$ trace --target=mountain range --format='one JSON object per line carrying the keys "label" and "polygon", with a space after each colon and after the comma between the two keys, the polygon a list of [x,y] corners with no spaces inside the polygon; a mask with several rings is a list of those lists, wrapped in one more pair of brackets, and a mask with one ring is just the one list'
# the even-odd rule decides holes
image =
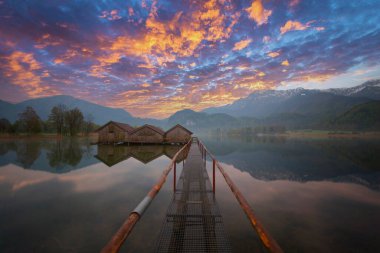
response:
{"label": "mountain range", "polygon": [[235,101],[234,103],[219,107],[214,107],[203,110],[207,113],[225,113],[236,116],[245,116],[259,118],[265,118],[272,115],[285,113],[288,114],[298,114],[307,116],[319,114],[336,116],[356,105],[374,100],[380,100],[380,80],[373,80],[351,88],[329,89],[325,90],[309,89],[300,88],[287,90],[266,90],[253,92],[248,97]]}
{"label": "mountain range", "polygon": [[59,96],[54,96],[32,99],[14,104],[0,100],[0,118],[6,118],[10,121],[13,122],[17,120],[19,116],[18,115],[28,106],[33,107],[42,120],[47,120],[51,110],[55,105],[62,104],[71,109],[77,107],[81,110],[84,116],[91,114],[94,118],[94,122],[101,125],[111,120],[123,122],[127,122],[133,125],[139,125],[147,123],[154,124],[159,123],[159,120],[133,117],[130,113],[123,109],[117,108],[113,108],[100,105],[70,96],[64,95],[57,95]]}
{"label": "mountain range", "polygon": [[356,87],[322,90],[301,88],[286,90],[269,90],[255,91],[245,98],[240,99],[230,104],[218,107],[212,107],[199,112],[188,109],[179,111],[167,118],[162,120],[134,117],[124,109],[107,107],[69,96],[63,95],[32,99],[14,104],[0,100],[0,118],[6,118],[12,122],[16,121],[19,114],[28,106],[32,106],[43,120],[47,120],[49,114],[52,107],[58,104],[64,104],[69,108],[78,107],[84,115],[93,114],[94,122],[101,125],[111,120],[128,123],[132,125],[153,124],[166,128],[178,123],[184,125],[194,131],[201,129],[222,127],[238,127],[261,124],[283,125],[289,128],[319,128],[329,126],[343,127],[348,125],[356,128],[364,121],[366,128],[377,128],[380,124],[378,115],[380,104],[373,101],[380,101],[380,79],[366,82]]}

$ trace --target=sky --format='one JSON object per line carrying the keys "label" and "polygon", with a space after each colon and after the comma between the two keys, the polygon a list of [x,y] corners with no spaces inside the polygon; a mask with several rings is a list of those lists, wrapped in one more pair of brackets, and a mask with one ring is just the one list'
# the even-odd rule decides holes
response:
{"label": "sky", "polygon": [[245,97],[256,90],[271,89],[349,87],[380,77],[380,0],[347,1],[343,0],[248,0],[244,1],[218,0],[205,1],[165,0],[98,1],[92,0],[52,1],[44,0],[0,0],[0,100],[18,102],[28,99],[62,94],[69,95],[107,106],[123,108],[135,116],[144,117],[165,118],[179,110],[187,108],[199,111],[209,107],[224,105]]}

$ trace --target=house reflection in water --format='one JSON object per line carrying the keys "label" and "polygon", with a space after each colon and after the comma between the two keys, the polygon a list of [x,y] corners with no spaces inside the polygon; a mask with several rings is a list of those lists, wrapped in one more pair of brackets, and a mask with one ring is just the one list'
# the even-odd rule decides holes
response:
{"label": "house reflection in water", "polygon": [[[94,156],[105,164],[110,167],[118,163],[128,159],[132,157],[145,164],[146,164],[164,155],[171,159],[175,156],[175,154],[184,146],[180,145],[134,145],[130,146],[120,145],[115,146],[113,145],[98,145],[98,153]],[[187,152],[182,152],[177,158],[176,162],[178,163],[182,161],[186,158]]]}

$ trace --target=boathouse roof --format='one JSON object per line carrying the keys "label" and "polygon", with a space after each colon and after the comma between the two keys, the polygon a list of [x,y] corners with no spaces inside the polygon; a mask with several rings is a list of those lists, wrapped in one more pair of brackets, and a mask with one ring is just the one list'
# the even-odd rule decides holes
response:
{"label": "boathouse roof", "polygon": [[132,134],[139,131],[140,130],[144,128],[148,128],[158,133],[163,136],[166,133],[160,128],[152,125],[146,124],[142,126],[134,129],[134,130],[130,132]]}
{"label": "boathouse roof", "polygon": [[166,134],[175,129],[175,128],[179,128],[177,127],[181,128],[190,134],[190,135],[194,133],[192,132],[186,128],[179,124],[177,124],[171,128],[164,133]]}
{"label": "boathouse roof", "polygon": [[122,123],[121,122],[109,121],[109,122],[95,130],[95,132],[97,132],[104,128],[105,127],[112,123],[113,124],[120,128],[120,129],[129,133],[130,133],[136,129],[134,128],[128,124]]}

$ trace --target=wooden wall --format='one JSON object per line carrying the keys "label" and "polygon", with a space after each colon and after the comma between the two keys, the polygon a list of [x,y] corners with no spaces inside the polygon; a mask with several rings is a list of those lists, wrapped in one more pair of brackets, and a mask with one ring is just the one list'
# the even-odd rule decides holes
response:
{"label": "wooden wall", "polygon": [[137,131],[132,133],[129,137],[129,142],[136,143],[162,143],[163,141],[163,136],[157,132],[147,127],[144,127]]}
{"label": "wooden wall", "polygon": [[176,143],[180,143],[178,142],[184,143],[188,142],[191,137],[191,135],[187,131],[180,127],[175,127],[170,131],[166,133],[165,137],[165,141],[171,143],[171,142]]}
{"label": "wooden wall", "polygon": [[98,139],[100,143],[111,143],[124,142],[126,138],[125,139],[125,135],[128,134],[114,124],[112,123],[111,123],[98,131]]}

